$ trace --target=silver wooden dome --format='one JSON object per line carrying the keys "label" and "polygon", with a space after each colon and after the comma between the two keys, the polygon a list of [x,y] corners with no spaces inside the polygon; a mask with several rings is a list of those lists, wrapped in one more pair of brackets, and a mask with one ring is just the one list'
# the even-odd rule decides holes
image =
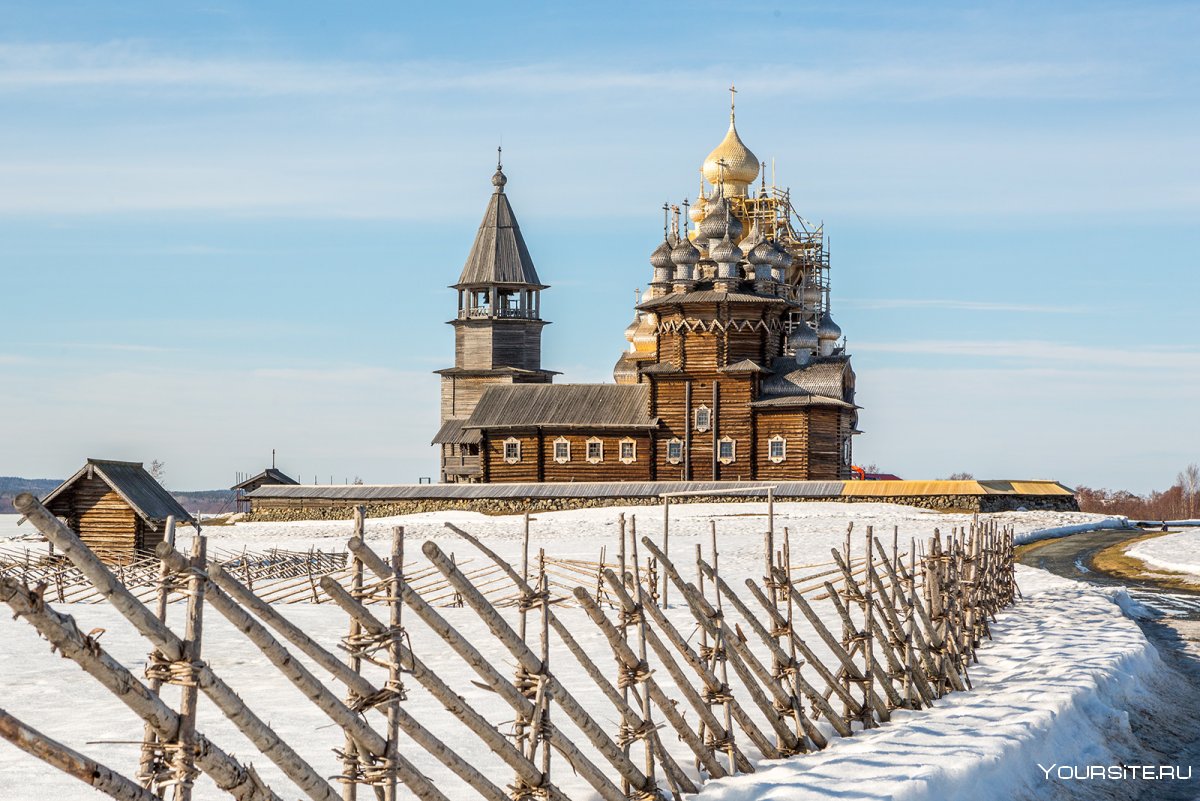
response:
{"label": "silver wooden dome", "polygon": [[842,330],[833,320],[828,311],[823,315],[818,324],[816,333],[818,338],[823,341],[833,341],[841,338],[842,334]]}

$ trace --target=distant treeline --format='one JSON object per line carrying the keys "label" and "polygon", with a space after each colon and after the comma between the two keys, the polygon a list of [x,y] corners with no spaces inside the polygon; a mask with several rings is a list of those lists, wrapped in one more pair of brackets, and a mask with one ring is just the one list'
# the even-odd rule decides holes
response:
{"label": "distant treeline", "polygon": [[1158,520],[1195,519],[1200,516],[1200,465],[1193,463],[1178,474],[1176,483],[1164,491],[1155,490],[1145,495],[1140,495],[1124,490],[1095,489],[1083,486],[1076,488],[1078,501],[1081,511],[1115,515],[1123,515],[1133,519]]}
{"label": "distant treeline", "polygon": [[[211,514],[234,511],[234,493],[230,490],[199,490],[197,491],[171,491],[171,493],[188,512],[195,513]],[[0,514],[17,513],[12,503],[16,496],[24,492],[28,492],[42,498],[61,484],[61,479],[33,479],[0,476]]]}

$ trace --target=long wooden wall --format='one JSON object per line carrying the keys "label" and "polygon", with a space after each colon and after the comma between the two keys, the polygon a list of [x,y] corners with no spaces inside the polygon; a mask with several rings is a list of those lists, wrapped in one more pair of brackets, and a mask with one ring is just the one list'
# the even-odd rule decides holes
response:
{"label": "long wooden wall", "polygon": [[[654,451],[652,437],[644,432],[600,433],[545,429],[541,431],[488,432],[484,453],[488,482],[580,481],[641,481],[654,480]],[[586,456],[587,441],[596,435],[603,443],[603,461],[595,463],[588,462]],[[511,464],[504,460],[504,443],[511,437],[521,442],[521,460]],[[570,461],[561,464],[554,460],[554,442],[561,436],[570,442]],[[626,437],[635,441],[635,460],[627,464],[620,461],[620,441]]]}

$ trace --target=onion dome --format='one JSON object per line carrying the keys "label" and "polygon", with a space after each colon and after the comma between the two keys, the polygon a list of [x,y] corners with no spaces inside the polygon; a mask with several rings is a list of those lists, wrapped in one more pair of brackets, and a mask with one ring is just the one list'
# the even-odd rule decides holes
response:
{"label": "onion dome", "polygon": [[698,196],[695,204],[689,209],[688,216],[692,222],[699,223],[706,215],[706,211],[708,202],[702,191]]}
{"label": "onion dome", "polygon": [[834,341],[841,338],[842,334],[842,330],[833,320],[828,311],[826,311],[818,323],[816,334],[821,341]]}
{"label": "onion dome", "polygon": [[632,343],[640,322],[640,316],[638,316],[628,325],[624,332],[624,337],[628,342]]}
{"label": "onion dome", "polygon": [[756,218],[746,236],[738,242],[738,246],[748,257],[754,247],[765,239],[761,232]]}
{"label": "onion dome", "polygon": [[710,258],[719,264],[735,264],[740,261],[743,255],[741,250],[734,244],[727,235],[711,248]]}
{"label": "onion dome", "polygon": [[736,129],[733,115],[731,112],[730,126],[724,139],[704,160],[702,170],[705,179],[711,184],[726,186],[730,194],[745,195],[747,187],[758,177],[760,167],[758,159],[741,140]]}
{"label": "onion dome", "polygon": [[637,321],[634,334],[630,340],[633,346],[634,351],[640,353],[653,353],[657,348],[657,317],[652,313],[645,313]]}
{"label": "onion dome", "polygon": [[769,263],[774,267],[778,267],[784,269],[791,266],[793,259],[792,255],[777,241],[770,243],[772,254],[772,259]]}
{"label": "onion dome", "polygon": [[815,278],[810,275],[805,278],[802,287],[800,296],[803,303],[811,308],[818,306],[823,295],[823,293]]}
{"label": "onion dome", "polygon": [[496,192],[499,193],[503,192],[503,187],[507,184],[507,179],[499,165],[491,180],[493,186],[496,187]]}
{"label": "onion dome", "polygon": [[775,251],[771,244],[765,241],[760,241],[747,255],[747,259],[751,264],[760,265],[772,265]]}
{"label": "onion dome", "polygon": [[679,242],[671,251],[670,257],[673,264],[682,267],[690,267],[695,264],[700,260],[700,253],[690,240],[684,237]]}
{"label": "onion dome", "polygon": [[673,266],[672,257],[672,248],[669,242],[664,239],[653,252],[650,257],[650,262],[651,266],[657,269],[668,269]]}
{"label": "onion dome", "polygon": [[744,229],[743,225],[737,217],[733,215],[729,207],[729,201],[724,198],[720,198],[709,205],[709,212],[700,223],[698,227],[698,237],[705,240],[720,239],[727,236],[733,241],[738,241]]}
{"label": "onion dome", "polygon": [[818,333],[811,328],[807,323],[801,321],[795,325],[787,337],[787,346],[795,353],[814,350],[819,346],[819,340]]}

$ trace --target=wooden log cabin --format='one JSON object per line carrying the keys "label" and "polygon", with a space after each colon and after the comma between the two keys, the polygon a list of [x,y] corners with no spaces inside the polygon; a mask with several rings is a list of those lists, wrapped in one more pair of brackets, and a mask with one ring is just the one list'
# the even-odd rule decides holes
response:
{"label": "wooden log cabin", "polygon": [[141,555],[148,555],[164,537],[166,520],[172,515],[179,524],[195,524],[193,517],[146,471],[141,463],[90,459],[80,470],[44,498],[41,502],[80,536],[81,540],[106,561],[127,561]]}
{"label": "wooden log cabin", "polygon": [[300,483],[273,466],[259,473],[232,486],[231,490],[235,493],[235,508],[237,512],[247,512],[250,508],[250,503],[247,497],[253,491],[263,486],[296,485]]}
{"label": "wooden log cabin", "polygon": [[765,185],[753,189],[761,166],[737,133],[732,108],[727,136],[704,161],[702,191],[694,207],[664,205],[663,239],[650,255],[651,280],[625,333],[629,347],[616,362],[613,385],[554,385],[553,373],[541,367],[541,284],[503,188],[508,181],[499,165],[492,181],[496,189],[458,285],[455,367],[442,370],[442,426],[433,442],[441,448],[442,482],[839,480],[851,478],[852,437],[858,433],[854,375],[840,329],[830,315],[829,258],[823,227],[810,225],[793,210],[789,192]]}

